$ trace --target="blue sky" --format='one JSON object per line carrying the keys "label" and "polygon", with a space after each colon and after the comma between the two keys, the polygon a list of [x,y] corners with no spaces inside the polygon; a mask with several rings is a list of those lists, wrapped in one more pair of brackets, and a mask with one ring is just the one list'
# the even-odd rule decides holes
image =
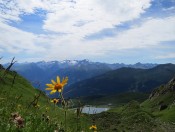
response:
{"label": "blue sky", "polygon": [[0,0],[0,56],[3,56],[2,63],[7,63],[14,55],[19,62],[34,62],[43,60],[48,61],[57,60],[59,61],[68,59],[73,60],[89,59],[91,61],[95,61],[111,63],[124,63],[131,64],[139,62],[146,63],[175,63],[175,0],[97,0],[26,0],[8,0],[10,1]]}

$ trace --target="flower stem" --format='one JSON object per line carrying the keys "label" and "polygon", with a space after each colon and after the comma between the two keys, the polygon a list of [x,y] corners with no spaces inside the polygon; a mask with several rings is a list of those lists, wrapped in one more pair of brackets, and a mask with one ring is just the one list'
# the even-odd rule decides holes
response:
{"label": "flower stem", "polygon": [[65,112],[65,132],[67,131],[67,106],[64,98],[62,94],[62,92],[60,92],[60,96],[62,101],[63,99],[63,108]]}
{"label": "flower stem", "polygon": [[65,110],[65,132],[67,131],[67,110]]}

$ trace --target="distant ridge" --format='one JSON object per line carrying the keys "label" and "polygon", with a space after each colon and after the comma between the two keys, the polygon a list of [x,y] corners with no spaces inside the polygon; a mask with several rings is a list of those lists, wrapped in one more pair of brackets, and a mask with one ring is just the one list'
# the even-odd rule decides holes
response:
{"label": "distant ridge", "polygon": [[[138,63],[131,65],[132,64],[129,65],[121,63],[116,63],[112,64],[97,62],[92,62],[86,59],[82,60],[74,60],[54,61],[50,61],[46,62],[46,61],[33,62],[17,63],[13,66],[13,70],[17,71],[17,72],[28,80],[34,85],[32,86],[38,86],[34,84],[36,83],[36,82],[41,84],[40,87],[41,91],[45,89],[45,84],[49,82],[50,82],[51,79],[55,79],[57,75],[61,76],[62,77],[68,76],[69,77],[69,81],[68,85],[84,80],[90,78],[103,74],[109,71],[117,69],[123,67],[130,67],[135,68],[148,69],[157,66],[157,64],[145,63],[147,64]],[[7,64],[6,64],[4,65],[9,65]]]}
{"label": "distant ridge", "polygon": [[[175,77],[175,65],[173,64],[162,64],[150,69],[145,69],[125,68],[121,68],[116,70],[110,71],[101,75],[82,81],[76,83],[69,86],[65,92],[66,96],[69,97],[89,96],[98,95],[107,95],[125,92],[146,92],[146,93],[150,92],[156,87],[162,84],[164,84],[168,82],[171,78]],[[68,93],[66,92],[71,91]]]}

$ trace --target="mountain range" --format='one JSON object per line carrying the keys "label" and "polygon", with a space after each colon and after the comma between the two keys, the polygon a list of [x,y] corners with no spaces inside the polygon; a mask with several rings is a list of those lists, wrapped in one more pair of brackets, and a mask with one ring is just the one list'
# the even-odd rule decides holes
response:
{"label": "mountain range", "polygon": [[[39,89],[44,90],[45,88],[45,84],[50,82],[51,79],[55,79],[58,74],[61,78],[67,76],[69,77],[69,79],[68,86],[77,82],[91,78],[105,73],[109,71],[110,71],[124,67],[138,68],[145,69],[153,68],[153,67],[157,66],[157,64],[145,63],[147,64],[137,63],[132,65],[130,64],[116,63],[112,64],[96,62],[92,62],[88,60],[84,59],[86,60],[75,60],[55,61],[51,61],[47,62],[43,61],[37,62],[15,63],[12,69],[16,71],[21,75],[31,82],[33,86],[38,87],[38,83],[40,85]],[[6,67],[10,64],[6,64],[4,66]]]}
{"label": "mountain range", "polygon": [[65,88],[65,96],[69,97],[73,97],[100,96],[107,96],[112,95],[117,93],[130,92],[139,92],[148,93],[152,91],[155,88],[159,86],[168,82],[171,78],[175,77],[175,65],[173,64],[162,64],[150,69],[127,68],[126,67],[110,71],[100,75],[75,83]]}

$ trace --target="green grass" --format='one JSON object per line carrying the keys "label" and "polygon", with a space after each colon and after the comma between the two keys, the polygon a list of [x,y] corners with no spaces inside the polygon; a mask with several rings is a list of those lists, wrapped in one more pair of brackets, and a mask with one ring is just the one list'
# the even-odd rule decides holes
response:
{"label": "green grass", "polygon": [[[29,106],[29,105],[34,99],[34,97],[40,93],[40,91],[32,87],[31,84],[22,77],[18,75],[17,76],[14,84],[12,88],[13,72],[9,72],[9,73],[6,77],[1,79],[0,82],[0,131],[6,132],[7,131],[20,131],[29,132],[33,131],[38,132],[45,132],[57,130],[60,126],[64,128],[64,112],[62,108],[56,106],[56,107],[52,104],[47,96],[46,96],[43,92],[39,98],[38,103],[40,105],[37,109],[33,105]],[[67,131],[70,132],[76,132],[77,130],[76,115],[73,110],[68,110],[67,117]],[[11,118],[11,114],[17,112],[18,112],[20,116],[24,119],[24,126],[25,127],[21,128],[16,127],[15,123],[13,123]],[[89,131],[89,127],[91,124],[90,119],[85,116],[84,116],[80,118],[80,125],[81,130],[88,131]],[[3,74],[4,70],[0,70],[0,76]],[[47,116],[49,117],[49,121],[45,121]],[[46,110],[47,107],[50,110]]]}
{"label": "green grass", "polygon": [[115,131],[124,132],[122,131],[129,132],[135,132],[143,130],[141,131],[145,132],[151,131],[154,129],[161,132],[161,129],[159,129],[152,115],[151,114],[144,111],[139,107],[139,103],[137,103],[134,101],[133,101],[128,104],[123,106],[114,108],[110,110],[107,112],[102,113],[98,115],[96,115],[97,123],[97,124],[99,127],[100,132],[102,131],[103,132],[109,131],[110,132]]}
{"label": "green grass", "polygon": [[110,109],[108,112],[105,112],[95,115],[95,117],[97,124],[99,127],[99,131],[102,132],[107,132],[105,131],[112,132],[114,131],[119,132],[124,132],[122,131],[129,132],[138,132],[140,131],[145,132],[149,132],[153,131],[160,132],[175,131],[175,125],[172,124],[167,121],[170,119],[174,119],[175,116],[170,114],[170,112],[166,113],[165,112],[167,111],[164,111],[162,118],[167,118],[168,120],[160,120],[156,114],[148,111],[145,108],[141,107],[139,102],[135,101],[132,101],[127,104],[126,105]]}
{"label": "green grass", "polygon": [[174,122],[175,124],[175,106],[172,106],[172,107],[162,111],[157,112],[159,111],[154,112],[153,114],[161,120],[163,121],[170,122]]}
{"label": "green grass", "polygon": [[[175,104],[173,103],[175,99],[175,95],[174,97],[175,92],[171,90],[171,87],[169,86],[175,86],[172,82],[171,84],[168,84],[163,86],[163,85],[156,89],[155,92],[156,90],[156,95],[154,96],[150,99],[148,99],[141,104],[141,105],[146,111],[150,112],[158,119],[164,122],[166,122],[175,123]],[[167,105],[167,108],[163,110],[160,111],[160,108],[161,104]]]}

